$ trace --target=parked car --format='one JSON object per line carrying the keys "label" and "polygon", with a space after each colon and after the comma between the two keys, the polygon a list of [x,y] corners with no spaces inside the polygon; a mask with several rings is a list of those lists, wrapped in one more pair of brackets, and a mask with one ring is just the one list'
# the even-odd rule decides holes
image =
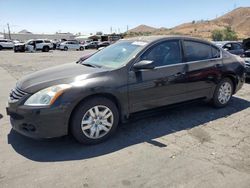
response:
{"label": "parked car", "polygon": [[114,44],[76,63],[67,64],[34,73],[26,76],[19,80],[10,95],[7,109],[7,113],[10,117],[13,129],[26,136],[36,138],[48,138],[66,135],[70,132],[80,143],[91,144],[102,142],[114,133],[119,123],[126,121],[133,113],[197,99],[209,101],[216,107],[225,107],[229,102],[231,98],[243,85],[245,78],[245,66],[242,58],[233,55],[211,43],[203,40],[189,37],[171,36],[144,37],[121,40]]}
{"label": "parked car", "polygon": [[236,55],[243,56],[244,54],[244,50],[242,44],[243,43],[237,42],[230,41],[232,42],[225,41],[227,42],[215,42],[216,45],[231,53]]}
{"label": "parked car", "polygon": [[58,48],[61,50],[66,50],[64,51],[71,50],[82,50],[80,51],[84,50],[84,45],[80,44],[78,41],[66,41],[62,43],[61,43]]}
{"label": "parked car", "polygon": [[245,57],[244,59],[246,68],[246,77],[249,78],[250,78],[250,58],[249,57]]}
{"label": "parked car", "polygon": [[99,42],[97,41],[94,41],[84,44],[84,48],[87,49],[97,49],[100,47],[98,46]]}
{"label": "parked car", "polygon": [[250,38],[246,38],[248,39],[243,40],[243,46],[245,53],[243,54],[247,57],[250,57]]}
{"label": "parked car", "polygon": [[12,40],[6,39],[0,39],[0,50],[5,49],[13,49],[14,45],[14,42]]}
{"label": "parked car", "polygon": [[98,43],[98,47],[96,48],[106,47],[110,45],[111,43],[109,41],[106,41]]}
{"label": "parked car", "polygon": [[14,52],[18,52],[33,51],[35,46],[35,50],[38,51],[48,52],[49,51],[52,49],[53,49],[53,44],[49,41],[51,40],[37,39],[33,39],[31,40],[30,40],[25,43],[18,43],[14,45]]}

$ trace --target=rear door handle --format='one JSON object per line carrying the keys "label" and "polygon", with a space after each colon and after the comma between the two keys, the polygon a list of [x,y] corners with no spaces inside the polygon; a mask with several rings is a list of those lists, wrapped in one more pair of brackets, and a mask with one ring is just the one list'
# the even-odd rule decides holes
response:
{"label": "rear door handle", "polygon": [[185,72],[179,72],[174,75],[176,77],[182,76],[186,74]]}
{"label": "rear door handle", "polygon": [[220,64],[215,64],[214,67],[219,68],[220,68],[224,65]]}

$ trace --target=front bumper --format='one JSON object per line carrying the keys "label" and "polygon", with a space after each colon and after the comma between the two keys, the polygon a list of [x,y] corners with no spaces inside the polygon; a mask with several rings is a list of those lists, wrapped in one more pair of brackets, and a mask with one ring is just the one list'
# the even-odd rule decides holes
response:
{"label": "front bumper", "polygon": [[11,124],[13,129],[19,133],[28,137],[37,138],[47,138],[58,137],[63,136],[68,134],[68,119],[67,115],[66,110],[63,106],[56,107],[50,108],[52,107],[31,107],[22,105],[20,106],[16,106],[12,104],[8,104],[10,105],[6,109],[7,113],[10,117]]}
{"label": "front bumper", "polygon": [[17,45],[13,47],[14,51],[19,52],[25,52],[26,48],[25,45]]}

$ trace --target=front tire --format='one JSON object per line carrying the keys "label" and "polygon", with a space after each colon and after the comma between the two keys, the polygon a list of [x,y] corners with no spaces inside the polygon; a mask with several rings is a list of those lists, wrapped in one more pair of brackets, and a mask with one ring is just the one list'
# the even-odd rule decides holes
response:
{"label": "front tire", "polygon": [[66,45],[64,48],[64,51],[68,51],[68,47]]}
{"label": "front tire", "polygon": [[94,97],[80,104],[75,111],[71,119],[71,132],[77,141],[84,144],[96,144],[102,142],[110,137],[115,131],[118,125],[119,121],[119,113],[116,105],[110,100],[106,98],[102,97]]}
{"label": "front tire", "polygon": [[220,82],[217,86],[215,90],[214,95],[212,101],[212,103],[215,107],[220,108],[224,107],[230,102],[233,92],[234,87],[233,84],[232,80],[228,78],[224,78],[224,79],[220,81]]}

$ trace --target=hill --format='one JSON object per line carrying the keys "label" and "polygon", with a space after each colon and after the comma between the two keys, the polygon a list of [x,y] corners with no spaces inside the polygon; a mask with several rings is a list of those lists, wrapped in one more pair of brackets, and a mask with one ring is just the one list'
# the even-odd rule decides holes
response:
{"label": "hill", "polygon": [[158,29],[156,28],[145,25],[140,25],[128,31],[130,33],[142,33],[149,32],[153,32]]}
{"label": "hill", "polygon": [[[204,38],[209,39],[211,39],[211,34],[213,30],[219,29],[223,29],[229,26],[230,27],[235,31],[237,32],[239,38],[245,38],[250,37],[250,7],[242,7],[234,10],[218,18],[211,20],[205,20],[193,21],[189,23],[185,23],[169,29],[165,28],[158,28],[160,29],[150,27],[150,26],[143,25],[143,27],[140,26],[133,29],[128,32],[133,31],[132,34],[134,35],[139,33],[143,33],[147,35],[161,35],[176,34],[187,35]],[[150,31],[150,29],[145,32],[144,33],[143,28],[152,28]]]}

